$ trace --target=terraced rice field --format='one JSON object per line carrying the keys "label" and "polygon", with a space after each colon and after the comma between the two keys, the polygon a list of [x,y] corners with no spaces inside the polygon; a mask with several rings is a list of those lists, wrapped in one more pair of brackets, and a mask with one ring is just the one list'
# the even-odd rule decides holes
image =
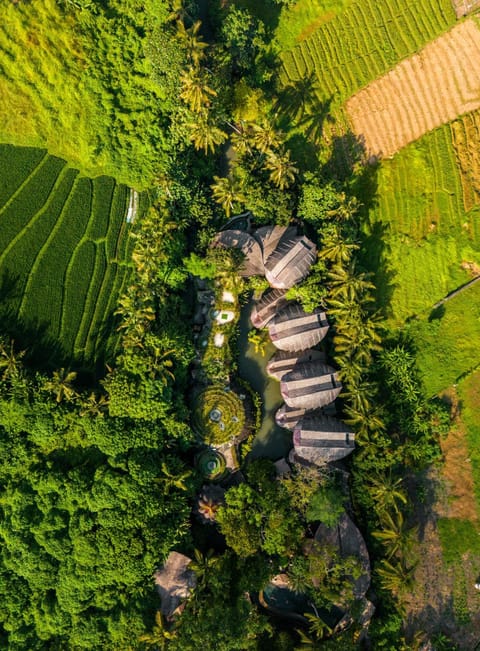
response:
{"label": "terraced rice field", "polygon": [[480,204],[480,110],[466,115],[459,119],[451,123],[452,138],[454,147],[461,176],[464,205],[466,211],[468,211],[476,205]]}
{"label": "terraced rice field", "polygon": [[480,207],[465,211],[461,176],[453,144],[450,124],[427,134],[418,141],[404,148],[391,160],[384,161],[378,172],[378,188],[377,203],[371,212],[368,226],[365,226],[366,247],[365,264],[375,270],[380,302],[392,323],[399,325],[406,319],[429,308],[447,294],[469,280],[476,268],[480,268]]}
{"label": "terraced rice field", "polygon": [[[24,346],[55,350],[57,355],[79,367],[92,367],[96,361],[103,359],[106,349],[114,345],[111,322],[118,295],[127,278],[130,241],[125,217],[130,191],[109,177],[87,178],[67,166],[65,162],[38,149],[20,148],[5,145],[0,147],[0,167],[5,171],[0,181],[0,276],[2,284],[2,299],[0,305],[0,316],[15,339]],[[31,341],[33,332],[41,333]]]}
{"label": "terraced rice field", "polygon": [[312,76],[319,101],[333,100],[334,106],[339,106],[362,87],[384,74],[401,60],[412,55],[455,23],[455,15],[450,0],[419,0],[415,2],[408,0],[358,0],[333,19],[323,25],[297,46],[281,54],[283,64],[280,76],[281,83],[286,87]]}
{"label": "terraced rice field", "polygon": [[389,157],[407,144],[417,139],[423,134],[464,114],[480,107],[480,67],[476,64],[480,58],[480,31],[474,19],[469,19],[429,44],[419,53],[400,63],[386,75],[373,82],[347,101],[346,110],[354,133],[364,139],[367,152],[382,157]]}

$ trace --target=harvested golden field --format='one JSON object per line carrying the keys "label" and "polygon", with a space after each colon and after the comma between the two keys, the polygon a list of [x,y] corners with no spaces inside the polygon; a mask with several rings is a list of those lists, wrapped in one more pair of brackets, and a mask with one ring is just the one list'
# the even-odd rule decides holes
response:
{"label": "harvested golden field", "polygon": [[417,54],[401,62],[387,74],[373,82],[350,98],[345,105],[354,134],[364,138],[367,151],[376,156],[389,157],[409,143],[414,141],[427,132],[462,115],[480,107],[480,31],[474,19],[469,19],[429,44]]}
{"label": "harvested golden field", "polygon": [[466,115],[460,119],[452,122],[450,126],[452,134],[452,139],[461,176],[465,211],[469,211],[474,206],[480,204],[480,110]]}

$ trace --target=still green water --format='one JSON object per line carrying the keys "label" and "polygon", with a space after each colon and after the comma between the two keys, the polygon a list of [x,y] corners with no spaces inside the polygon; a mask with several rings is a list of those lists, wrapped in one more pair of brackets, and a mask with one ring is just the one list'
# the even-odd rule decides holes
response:
{"label": "still green water", "polygon": [[261,427],[254,439],[251,453],[253,457],[267,457],[275,460],[287,455],[292,445],[292,432],[278,426],[275,422],[275,413],[283,402],[280,392],[280,386],[278,381],[268,376],[266,372],[266,365],[276,349],[270,342],[267,347],[264,355],[255,352],[254,346],[248,342],[248,333],[252,328],[250,317],[253,302],[251,301],[242,308],[239,324],[240,332],[238,344],[239,352],[239,375],[249,383],[256,392],[260,394],[263,403],[262,422]]}

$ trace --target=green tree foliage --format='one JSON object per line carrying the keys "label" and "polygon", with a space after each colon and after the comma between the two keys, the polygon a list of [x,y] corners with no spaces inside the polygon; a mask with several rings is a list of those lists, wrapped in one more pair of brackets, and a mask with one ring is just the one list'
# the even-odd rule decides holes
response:
{"label": "green tree foliage", "polygon": [[[29,3],[7,3],[0,33],[0,59],[2,70],[0,85],[7,120],[2,121],[0,136],[3,140],[17,144],[47,147],[50,152],[63,158],[87,175],[109,174],[120,181],[139,188],[146,187],[166,165],[165,134],[168,123],[168,104],[162,104],[167,93],[145,53],[151,32],[159,29],[167,14],[167,4],[163,3],[111,0],[106,2],[58,3],[53,0],[35,0]],[[170,57],[183,58],[182,48],[170,52]]]}
{"label": "green tree foliage", "polygon": [[[81,405],[65,401],[57,402],[55,395],[40,390],[47,380],[40,376],[16,387],[15,395],[4,386],[0,397],[0,445],[2,452],[0,475],[2,494],[0,502],[0,593],[3,606],[0,615],[0,629],[6,642],[5,647],[13,650],[54,648],[103,649],[135,648],[138,637],[144,630],[144,612],[155,599],[154,591],[146,588],[151,573],[186,531],[189,508],[186,501],[192,488],[189,474],[178,458],[159,452],[170,439],[175,426],[166,431],[160,425],[144,427],[106,415],[80,415]],[[168,491],[156,480],[164,467],[173,479]]]}
{"label": "green tree foliage", "polygon": [[[188,603],[177,624],[175,631],[176,635],[169,648],[173,651],[196,651],[200,649],[218,649],[218,651],[256,651],[258,647],[258,640],[263,634],[268,639],[272,631],[271,626],[265,616],[260,614],[257,608],[251,601],[246,591],[263,587],[267,580],[266,565],[262,558],[242,559],[235,558],[231,551],[215,559],[215,563],[211,564],[213,557],[209,558],[208,580],[202,582],[197,588],[193,597]],[[205,563],[205,557],[200,563]]]}
{"label": "green tree foliage", "polygon": [[240,558],[246,558],[261,550],[270,555],[283,555],[294,552],[302,538],[302,527],[298,513],[292,510],[288,492],[282,483],[273,481],[272,469],[269,462],[255,461],[249,466],[249,484],[244,483],[227,491],[225,498],[225,505],[220,508],[217,515],[217,522],[228,544]]}

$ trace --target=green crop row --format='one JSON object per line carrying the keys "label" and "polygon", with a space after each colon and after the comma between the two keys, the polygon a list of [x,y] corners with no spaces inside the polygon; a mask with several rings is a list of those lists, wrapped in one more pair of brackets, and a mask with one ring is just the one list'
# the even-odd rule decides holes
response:
{"label": "green crop row", "polygon": [[[64,183],[63,178],[60,174],[65,163],[56,157],[49,157],[36,174],[31,175],[22,190],[11,202],[7,202],[0,210],[0,253],[4,252],[20,231],[29,225],[30,220],[43,208],[48,209],[48,199],[60,192],[65,192],[65,198],[70,191],[70,187]],[[10,175],[10,170],[6,168],[5,178]]]}
{"label": "green crop row", "polygon": [[87,232],[87,238],[94,240],[105,238],[110,224],[110,211],[114,193],[116,186],[114,178],[102,176],[97,178],[93,182],[93,190],[92,211],[95,216]]}
{"label": "green crop row", "polygon": [[91,204],[91,189],[92,181],[84,177],[79,179],[65,204],[59,217],[47,240],[39,251],[35,261],[32,267],[19,312],[21,316],[35,314],[49,323],[48,331],[51,337],[57,339],[59,335],[63,298],[63,291],[67,267],[72,254],[82,237],[89,219]]}
{"label": "green crop row", "polygon": [[474,211],[466,213],[463,206],[461,184],[448,125],[432,132],[397,153],[393,159],[382,163],[377,176],[377,204],[370,212],[370,224],[364,228],[367,241],[365,264],[371,264],[376,274],[379,302],[393,323],[400,324],[407,318],[422,312],[470,278],[462,265],[466,262],[480,264],[480,242],[476,225],[478,218]]}
{"label": "green crop row", "polygon": [[430,0],[421,0],[414,4],[407,0],[385,0],[381,3],[374,0],[363,0],[355,2],[329,22],[322,25],[308,38],[292,49],[282,53],[283,69],[280,80],[284,83],[300,81],[312,73],[315,78],[320,97],[324,100],[333,96],[340,103],[374,79],[388,71],[399,61],[411,55],[455,23],[455,17],[450,0],[441,0],[435,3]]}
{"label": "green crop row", "polygon": [[94,243],[90,241],[83,241],[75,250],[71,260],[65,282],[64,299],[60,337],[65,350],[71,351],[74,350],[74,345],[82,319],[86,309],[86,303],[88,291],[95,266],[96,252],[96,247]]}
{"label": "green crop row", "polygon": [[[30,221],[27,227],[20,231],[0,257],[0,270],[15,279],[15,289],[8,301],[10,309],[15,312],[19,310],[28,281],[40,250],[45,244],[61,213],[77,174],[75,170],[66,170],[61,176],[56,192],[51,195],[45,209],[40,210]],[[29,319],[36,319],[38,314],[28,314]]]}
{"label": "green crop row", "polygon": [[82,319],[79,325],[74,347],[75,355],[84,357],[84,359],[89,359],[90,355],[86,351],[88,337],[92,329],[93,316],[97,305],[104,298],[100,296],[103,281],[107,268],[107,264],[105,252],[105,243],[96,244],[96,251],[94,268],[90,278],[90,281],[85,301],[85,307]]}
{"label": "green crop row", "polygon": [[109,226],[107,240],[107,260],[115,259],[117,256],[117,247],[121,232],[125,223],[125,217],[126,213],[129,189],[123,185],[116,185],[110,209]]}
{"label": "green crop row", "polygon": [[10,169],[8,174],[1,173],[0,182],[0,206],[3,206],[12,196],[30,177],[41,163],[46,158],[47,154],[45,150],[29,148],[16,148],[11,145],[0,145],[0,169],[5,170]]}

